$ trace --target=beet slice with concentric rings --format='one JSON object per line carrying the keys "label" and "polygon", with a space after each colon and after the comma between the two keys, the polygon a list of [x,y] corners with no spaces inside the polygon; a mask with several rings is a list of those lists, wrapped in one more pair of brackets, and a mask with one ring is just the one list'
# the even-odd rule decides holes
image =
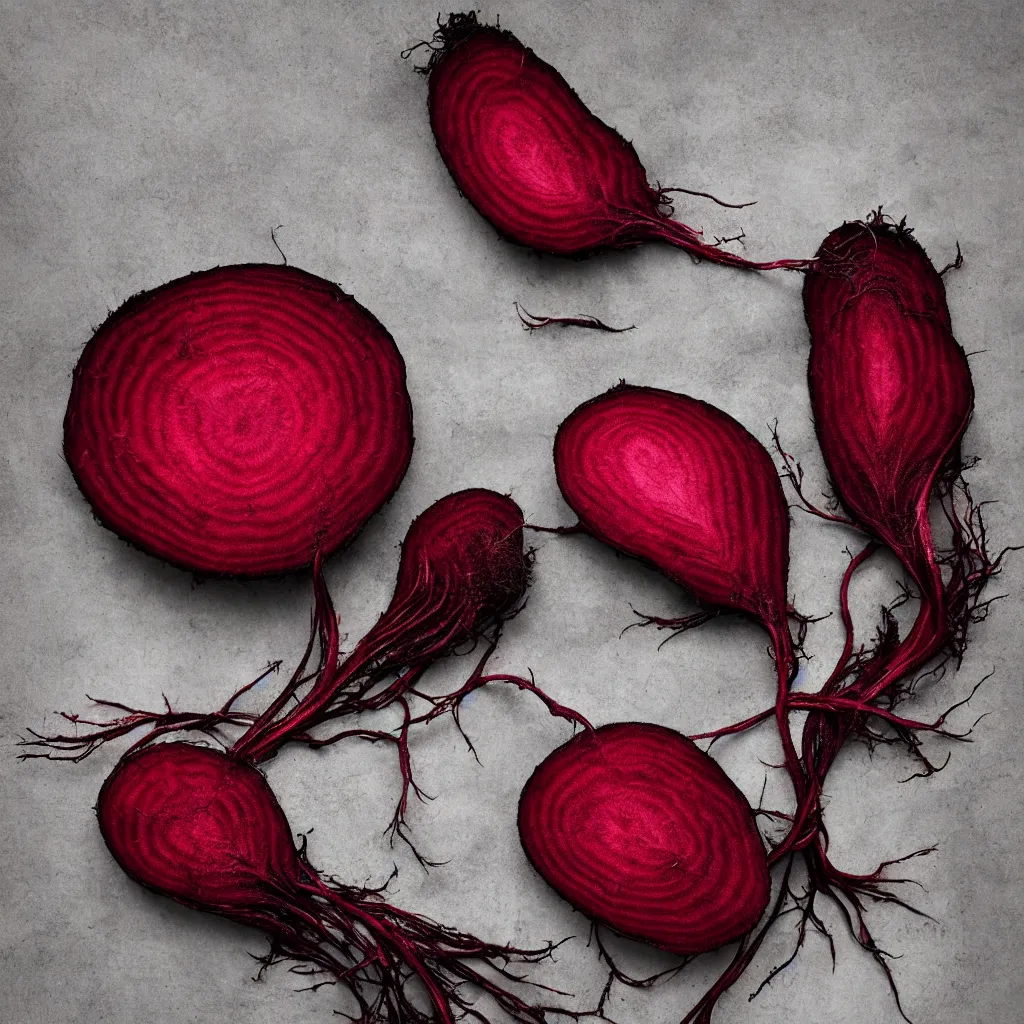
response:
{"label": "beet slice with concentric rings", "polygon": [[627,722],[582,732],[549,755],[534,772],[521,794],[518,818],[520,837],[529,860],[550,885],[575,908],[622,934],[677,954],[693,955],[712,950],[751,931],[765,909],[771,892],[765,850],[748,802],[717,763],[681,734],[659,725]]}
{"label": "beet slice with concentric rings", "polygon": [[413,442],[411,402],[406,388],[404,360],[388,332],[373,315],[336,285],[291,266],[238,265],[199,272],[135,296],[114,312],[92,337],[76,366],[65,421],[64,451],[73,475],[101,521],[125,540],[180,567],[206,575],[256,577],[300,569],[345,545],[394,493],[408,468]]}
{"label": "beet slice with concentric rings", "polygon": [[653,188],[633,146],[590,111],[555,68],[546,63],[508,31],[478,23],[475,12],[451,14],[434,34],[427,65],[417,69],[429,75],[428,110],[438,150],[459,190],[502,237],[541,252],[568,257],[584,257],[600,249],[622,249],[657,240],[680,248],[701,259],[747,269],[807,269],[814,261],[794,259],[755,263],[703,241],[702,234],[669,216],[671,192],[688,190]]}
{"label": "beet slice with concentric rings", "polygon": [[[264,969],[281,960],[295,960],[294,971],[324,976],[315,987],[336,982],[349,992],[366,1021],[402,1021],[411,1024],[453,1024],[466,1016],[465,985],[489,994],[517,1024],[539,1024],[545,1013],[502,984],[512,962],[539,962],[551,956],[552,944],[531,950],[490,943],[390,904],[383,888],[359,888],[322,876],[308,861],[304,842],[296,849],[288,819],[262,774],[254,766],[216,750],[183,743],[159,743],[124,757],[103,784],[96,807],[102,837],[119,866],[136,882],[191,908],[212,913],[264,931],[272,945],[261,961]],[[486,1024],[488,1018],[474,1009],[471,1016]]]}
{"label": "beet slice with concentric rings", "polygon": [[841,502],[856,520],[893,550],[912,572],[925,573],[932,550],[927,509],[936,478],[945,467],[959,468],[959,443],[971,419],[975,394],[967,358],[953,334],[942,278],[908,228],[886,221],[880,210],[866,221],[848,222],[830,233],[820,247],[821,268],[804,282],[804,309],[811,336],[809,382],[814,420],[825,462]]}
{"label": "beet slice with concentric rings", "polygon": [[741,610],[764,622],[770,631],[785,627],[789,542],[788,508],[778,474],[768,452],[745,428],[725,412],[692,397],[660,389],[622,384],[582,404],[559,426],[554,445],[555,472],[561,492],[587,532],[616,548],[651,564],[707,604]]}

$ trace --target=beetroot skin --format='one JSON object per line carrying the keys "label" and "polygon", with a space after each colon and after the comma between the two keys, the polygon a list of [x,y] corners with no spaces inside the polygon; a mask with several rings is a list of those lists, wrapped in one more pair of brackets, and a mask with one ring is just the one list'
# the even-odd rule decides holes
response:
{"label": "beetroot skin", "polygon": [[[389,905],[379,890],[355,888],[322,878],[293,844],[291,827],[265,779],[255,767],[215,750],[177,742],[152,745],[121,760],[101,789],[96,809],[101,833],[116,862],[137,882],[180,903],[263,930],[272,942],[263,967],[286,958],[346,987],[365,1021],[401,1020],[416,1024],[452,1024],[468,1012],[460,986],[480,987],[520,1024],[543,1024],[545,1014],[502,986],[497,972],[481,973],[474,964],[503,969],[509,961],[537,961],[550,955],[550,947],[530,951],[490,944]],[[418,1006],[418,982],[433,1006],[429,1011]]]}
{"label": "beetroot skin", "polygon": [[413,445],[412,416],[402,357],[387,331],[371,314],[335,285],[288,266],[242,265],[196,273],[130,299],[95,332],[76,366],[64,427],[64,452],[79,486],[102,522],[126,540],[180,567],[203,574],[253,577],[299,569],[345,545],[392,495],[406,472]]}
{"label": "beetroot skin", "polygon": [[542,252],[565,257],[584,257],[599,249],[619,249],[656,241],[666,242],[705,260],[748,269],[807,269],[809,260],[782,260],[754,263],[702,241],[701,233],[671,218],[668,195],[677,190],[652,188],[633,146],[592,114],[558,72],[507,31],[479,24],[475,13],[452,14],[434,35],[428,62],[421,70],[429,75],[428,113],[439,153],[461,193],[502,237]]}
{"label": "beetroot skin", "polygon": [[682,735],[661,726],[641,723],[617,723],[581,733],[551,754],[534,772],[521,794],[518,821],[522,845],[535,869],[575,908],[620,932],[676,954],[691,955],[712,950],[745,934],[757,923],[769,900],[770,883],[764,847],[747,801],[717,763]]}

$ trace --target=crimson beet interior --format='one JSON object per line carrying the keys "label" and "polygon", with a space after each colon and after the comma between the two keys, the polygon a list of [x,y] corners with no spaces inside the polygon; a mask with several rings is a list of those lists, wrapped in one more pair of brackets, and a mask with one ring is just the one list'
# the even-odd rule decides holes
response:
{"label": "crimson beet interior", "polygon": [[[357,888],[323,877],[309,864],[304,846],[294,847],[289,823],[264,777],[255,767],[224,752],[182,743],[159,743],[123,757],[103,786],[97,804],[98,823],[108,848],[121,867],[140,884],[189,906],[260,929],[270,938],[270,952],[260,959],[264,969],[280,960],[293,960],[299,973],[313,976],[314,984],[339,984],[348,991],[363,1021],[405,1021],[409,1024],[451,1024],[467,1015],[464,985],[488,994],[519,1024],[543,1024],[545,1013],[505,986],[502,974],[511,962],[536,962],[550,956],[551,945],[530,950],[492,944],[389,904],[382,889]],[[488,1019],[474,1008],[471,1015],[482,1024]]]}
{"label": "crimson beet interior", "polygon": [[850,222],[830,233],[819,250],[821,269],[805,280],[804,305],[811,336],[809,380],[815,423],[826,464],[840,500],[855,518],[915,568],[920,567],[928,524],[928,503],[937,474],[952,461],[959,470],[959,443],[973,411],[974,392],[966,356],[953,336],[943,280],[909,230],[885,221],[880,213],[868,222]]}
{"label": "crimson beet interior", "polygon": [[503,237],[545,253],[579,258],[601,248],[624,248],[652,241],[664,241],[709,261],[751,269],[805,269],[809,260],[781,260],[757,264],[703,241],[700,233],[670,217],[669,191],[651,187],[633,145],[591,113],[562,76],[508,31],[478,23],[475,12],[453,14],[438,27],[424,71],[429,75],[428,110],[438,151],[460,191]]}
{"label": "crimson beet interior", "polygon": [[317,551],[327,554],[346,544],[395,491],[406,471],[413,446],[412,417],[403,359],[386,329],[363,307],[334,284],[289,266],[239,265],[193,274],[132,298],[111,315],[90,340],[77,364],[65,420],[64,453],[79,485],[99,518],[124,539],[181,567],[206,574],[251,577],[294,570],[311,564]]}
{"label": "crimson beet interior", "polygon": [[789,527],[787,505],[777,471],[765,448],[741,425],[721,410],[691,397],[659,389],[621,385],[579,406],[559,427],[554,446],[555,471],[562,494],[588,532],[616,548],[648,562],[709,604],[742,610],[773,627],[785,622]]}
{"label": "crimson beet interior", "polygon": [[244,906],[263,897],[270,879],[298,880],[300,869],[287,820],[262,774],[250,765],[208,748],[182,743],[153,745],[123,760],[103,785],[97,805],[98,822],[107,846],[122,868],[135,880],[156,891],[201,909]]}
{"label": "crimson beet interior", "polygon": [[706,952],[745,934],[757,923],[769,901],[770,883],[764,847],[746,799],[715,761],[679,733],[655,724],[617,723],[581,733],[547,757],[535,771],[521,794],[518,822],[523,849],[539,873],[575,908],[621,933],[685,956]]}

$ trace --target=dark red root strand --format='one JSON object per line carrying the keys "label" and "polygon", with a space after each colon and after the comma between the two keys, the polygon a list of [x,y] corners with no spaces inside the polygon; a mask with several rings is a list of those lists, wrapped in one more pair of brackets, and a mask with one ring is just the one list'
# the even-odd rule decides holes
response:
{"label": "dark red root strand", "polygon": [[[720,206],[733,209],[741,209],[757,204],[756,200],[743,203],[730,203],[720,200],[710,193],[686,189],[677,187],[671,188],[659,188],[658,191],[661,196],[666,197],[671,193],[683,193],[697,197],[706,198],[714,202]],[[669,206],[672,203],[666,199],[665,201]]]}
{"label": "dark red root strand", "polygon": [[[305,837],[296,849],[284,814],[259,770],[226,754],[188,744],[166,743],[145,748],[122,759],[103,786],[96,806],[100,829],[111,854],[133,880],[188,907],[212,913],[263,931],[270,938],[270,951],[259,959],[261,972],[278,961],[295,961],[294,972],[313,979],[310,989],[340,983],[358,1008],[350,1019],[366,1024],[390,1021],[430,1024],[470,1019],[486,1024],[487,1018],[471,993],[484,993],[519,1024],[544,1024],[550,1014],[579,1020],[598,1013],[530,1003],[506,984],[524,982],[512,965],[536,963],[550,958],[557,944],[528,949],[490,943],[389,904],[382,888],[357,888],[320,875],[307,859]],[[430,1009],[422,1008],[421,990],[429,997]],[[530,982],[535,989],[565,994]]]}
{"label": "dark red root strand", "polygon": [[479,23],[475,11],[440,17],[432,40],[406,49],[404,57],[425,46],[429,57],[417,70],[428,76],[428,111],[439,154],[461,193],[503,238],[546,254],[579,259],[603,249],[625,249],[656,240],[681,248],[695,258],[750,270],[784,269],[809,270],[814,260],[751,261],[704,242],[701,232],[671,218],[670,192],[689,190],[652,187],[632,144],[593,115],[561,75],[509,32]]}
{"label": "dark red root strand", "polygon": [[722,609],[702,610],[683,617],[669,618],[660,617],[642,613],[631,607],[633,614],[637,617],[637,621],[627,624],[620,633],[620,637],[632,628],[639,627],[655,626],[658,630],[668,629],[672,631],[658,646],[659,650],[671,640],[682,634],[700,626],[722,614]]}
{"label": "dark red root strand", "polygon": [[614,328],[593,316],[583,315],[568,317],[535,316],[527,311],[515,301],[514,306],[524,329],[529,332],[553,325],[572,326],[612,333],[623,333],[636,329],[636,324],[623,328]]}
{"label": "dark red root strand", "polygon": [[[217,711],[201,714],[175,711],[169,704],[161,711],[145,711],[115,702],[97,702],[121,714],[108,723],[64,714],[72,724],[92,726],[89,731],[45,737],[33,731],[22,756],[79,761],[105,743],[147,725],[151,729],[130,748],[135,751],[168,734],[185,730],[198,731],[228,746],[235,757],[256,764],[272,758],[284,743],[300,743],[317,750],[352,738],[396,747],[403,789],[387,833],[406,842],[424,865],[429,863],[412,845],[405,824],[410,794],[427,799],[414,780],[409,747],[409,730],[451,712],[457,725],[460,703],[470,693],[490,683],[510,683],[538,697],[552,714],[590,729],[586,719],[551,699],[531,680],[507,674],[485,674],[486,665],[498,643],[502,624],[521,609],[530,576],[531,555],[524,551],[522,513],[510,498],[486,490],[467,490],[442,498],[413,522],[404,542],[395,593],[385,614],[340,665],[338,625],[318,555],[314,565],[315,606],[309,642],[297,669],[264,712],[258,715],[235,710],[236,702],[260,680],[244,685]],[[485,649],[465,684],[449,694],[434,695],[417,687],[433,661],[481,642]],[[393,729],[364,725],[364,716],[396,708],[402,719]],[[428,711],[417,715],[410,706],[413,699],[428,703]],[[240,726],[245,731],[231,743],[226,734]],[[310,667],[314,645],[320,649],[316,667]]]}

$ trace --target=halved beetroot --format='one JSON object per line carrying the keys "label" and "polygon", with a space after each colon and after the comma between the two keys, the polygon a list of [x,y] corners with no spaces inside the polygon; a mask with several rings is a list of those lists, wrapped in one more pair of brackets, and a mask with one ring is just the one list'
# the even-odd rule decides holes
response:
{"label": "halved beetroot", "polygon": [[90,340],[77,364],[65,420],[64,453],[79,485],[102,522],[130,543],[181,567],[204,574],[252,577],[298,569],[346,544],[395,491],[408,466],[413,445],[412,418],[403,359],[386,329],[363,307],[334,284],[289,266],[239,265],[193,274],[132,298],[111,315]]}
{"label": "halved beetroot", "polygon": [[770,897],[770,881],[764,847],[747,800],[715,761],[678,732],[657,725],[630,722],[613,724],[581,733],[548,756],[531,776],[520,797],[518,823],[523,848],[534,867],[570,905],[621,933],[677,954],[692,955],[712,950],[749,932],[761,917]]}

